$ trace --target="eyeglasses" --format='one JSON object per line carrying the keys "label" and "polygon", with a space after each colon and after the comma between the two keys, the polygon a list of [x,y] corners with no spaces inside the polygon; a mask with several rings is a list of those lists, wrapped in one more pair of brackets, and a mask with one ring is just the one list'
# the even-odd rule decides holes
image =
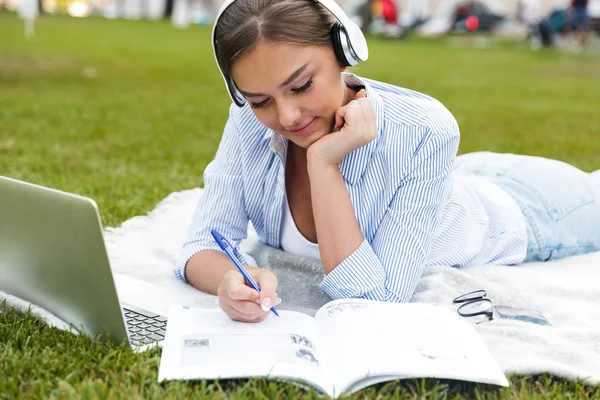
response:
{"label": "eyeglasses", "polygon": [[540,325],[551,326],[551,324],[539,310],[497,305],[493,305],[491,300],[487,298],[485,290],[478,290],[456,297],[453,301],[454,304],[461,304],[457,310],[458,314],[463,317],[472,317],[480,315],[485,315],[489,321],[494,320],[494,314],[499,319],[514,320],[532,323]]}
{"label": "eyeglasses", "polygon": [[481,315],[485,315],[491,322],[494,318],[493,305],[491,300],[486,297],[486,290],[478,290],[456,297],[453,301],[454,304],[463,304],[457,308],[458,314],[463,317],[471,317]]}

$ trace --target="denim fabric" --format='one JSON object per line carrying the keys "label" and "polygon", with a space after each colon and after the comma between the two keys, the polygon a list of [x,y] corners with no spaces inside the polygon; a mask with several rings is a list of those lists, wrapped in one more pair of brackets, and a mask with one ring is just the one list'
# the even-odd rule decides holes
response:
{"label": "denim fabric", "polygon": [[600,250],[600,170],[592,173],[587,173],[563,162],[539,157],[485,152],[478,152],[458,156],[457,167],[474,174],[486,177],[501,187],[513,197],[520,207],[525,217],[528,237],[527,255],[524,261],[546,261]]}
{"label": "denim fabric", "polygon": [[575,30],[581,29],[586,30],[589,28],[589,19],[586,7],[574,7],[571,12],[570,21],[570,29]]}

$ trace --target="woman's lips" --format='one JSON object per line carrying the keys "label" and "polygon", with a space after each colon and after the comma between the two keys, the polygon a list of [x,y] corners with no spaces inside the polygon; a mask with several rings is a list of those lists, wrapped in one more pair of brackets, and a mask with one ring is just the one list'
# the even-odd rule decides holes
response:
{"label": "woman's lips", "polygon": [[289,130],[290,133],[296,136],[304,136],[310,132],[317,118],[313,118],[310,122],[303,126],[298,129],[293,130]]}

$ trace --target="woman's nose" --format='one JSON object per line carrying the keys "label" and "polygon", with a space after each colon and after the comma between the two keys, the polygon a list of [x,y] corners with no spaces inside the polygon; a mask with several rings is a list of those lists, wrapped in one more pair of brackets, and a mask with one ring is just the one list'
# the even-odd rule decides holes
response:
{"label": "woman's nose", "polygon": [[294,101],[289,101],[284,103],[280,103],[278,107],[278,115],[279,121],[282,127],[286,129],[294,129],[300,121],[301,113],[300,109]]}

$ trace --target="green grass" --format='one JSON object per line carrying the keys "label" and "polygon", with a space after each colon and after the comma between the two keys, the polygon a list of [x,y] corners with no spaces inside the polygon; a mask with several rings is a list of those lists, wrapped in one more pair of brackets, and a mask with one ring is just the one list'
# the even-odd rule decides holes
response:
{"label": "green grass", "polygon": [[[0,174],[96,198],[105,226],[116,226],[134,216],[144,214],[170,193],[202,185],[202,171],[215,152],[227,116],[229,100],[213,60],[208,27],[195,27],[181,31],[163,22],[136,22],[43,17],[38,21],[35,39],[24,41],[21,22],[15,15],[0,12]],[[492,41],[486,50],[464,45],[456,47],[453,39],[396,41],[371,39],[371,60],[355,69],[356,73],[431,94],[441,100],[456,115],[462,130],[461,153],[483,150],[532,154],[565,160],[585,170],[600,169],[600,56],[563,54],[546,51],[534,54],[509,42]],[[261,380],[219,382],[180,382],[156,383],[161,350],[140,354],[49,328],[33,318],[8,310],[0,315],[0,398],[186,398],[192,395],[209,398],[282,398],[315,397],[291,385]],[[430,398],[600,398],[600,389],[548,376],[512,376],[510,388],[432,380],[405,380],[360,391],[359,397]]]}

